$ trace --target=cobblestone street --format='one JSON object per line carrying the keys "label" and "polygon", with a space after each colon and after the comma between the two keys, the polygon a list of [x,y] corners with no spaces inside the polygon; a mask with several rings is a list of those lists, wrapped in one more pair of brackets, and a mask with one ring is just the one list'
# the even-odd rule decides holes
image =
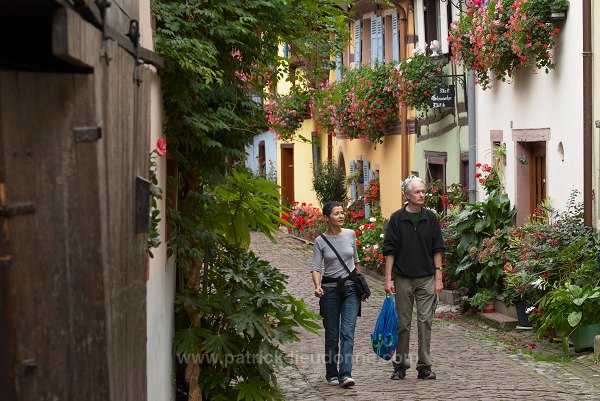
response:
{"label": "cobblestone street", "polygon": [[[325,370],[323,360],[324,340],[322,330],[317,335],[303,331],[300,335],[301,341],[284,348],[295,364],[278,373],[278,380],[288,400],[510,400],[600,400],[600,389],[592,383],[600,383],[600,376],[595,369],[579,370],[568,366],[564,368],[553,362],[540,362],[527,355],[519,355],[508,352],[494,341],[486,339],[479,331],[453,321],[435,319],[432,343],[433,370],[437,376],[437,380],[426,381],[418,380],[414,360],[405,380],[401,381],[388,380],[392,371],[391,362],[376,359],[369,341],[384,295],[381,283],[371,277],[370,284],[373,293],[370,300],[362,305],[362,316],[358,320],[355,338],[353,376],[357,385],[347,389],[329,386],[324,382]],[[278,244],[273,244],[262,233],[252,233],[251,250],[290,277],[288,289],[295,297],[304,299],[312,310],[318,310],[318,300],[313,295],[313,288],[310,277],[310,266],[312,255],[312,246],[283,233],[277,234]],[[411,352],[413,359],[416,354],[416,325],[412,325]]]}

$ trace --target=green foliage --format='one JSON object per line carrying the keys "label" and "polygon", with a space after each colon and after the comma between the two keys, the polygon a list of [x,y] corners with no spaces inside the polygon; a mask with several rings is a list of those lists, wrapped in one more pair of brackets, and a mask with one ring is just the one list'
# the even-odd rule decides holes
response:
{"label": "green foliage", "polygon": [[[238,258],[227,262],[232,265],[246,261],[245,254],[222,248],[227,242],[241,248],[248,245],[250,228],[259,229],[269,235],[283,210],[276,200],[276,187],[262,180],[250,180],[233,165],[246,157],[245,148],[255,135],[262,133],[267,127],[266,113],[261,104],[252,100],[252,95],[265,97],[265,86],[272,87],[294,63],[302,72],[290,71],[290,78],[296,86],[318,82],[326,77],[330,67],[329,56],[340,52],[346,38],[345,17],[336,0],[214,0],[202,1],[152,0],[152,11],[156,19],[155,51],[166,60],[166,68],[160,71],[165,115],[165,135],[169,144],[169,154],[177,164],[178,175],[170,178],[169,185],[178,192],[177,209],[170,208],[167,212],[170,234],[168,253],[175,257],[182,278],[179,299],[185,298],[177,324],[178,333],[176,349],[182,352],[195,346],[212,355],[222,355],[248,347],[245,341],[254,341],[272,355],[272,345],[266,340],[261,340],[258,319],[238,314],[235,325],[240,330],[215,337],[206,323],[222,319],[221,307],[230,303],[229,310],[244,306],[244,295],[225,285],[211,298],[224,300],[219,304],[211,303],[200,287],[212,288],[223,280],[220,270],[223,257]],[[211,365],[204,368],[200,384],[207,399],[266,399],[262,390],[274,395],[273,384],[260,361],[252,361],[232,372]],[[272,328],[274,341],[296,338],[288,332],[297,326],[309,324],[302,318],[301,306],[288,296],[274,298],[280,311],[295,310],[297,320],[284,318],[279,331]],[[278,49],[282,43],[289,43],[294,50],[290,60],[279,57]],[[266,316],[260,305],[255,304],[261,319]],[[201,316],[204,324],[200,325],[192,316]],[[180,390],[186,392],[185,383],[177,383]],[[234,277],[226,276],[226,280],[235,282]],[[186,380],[199,380],[192,376]]]}
{"label": "green foliage", "polygon": [[185,320],[185,311],[191,308],[200,318],[199,328],[191,327],[191,321],[181,325],[175,336],[174,345],[177,354],[181,361],[194,356],[201,361],[201,386],[207,399],[247,399],[275,399],[277,394],[274,371],[277,366],[286,362],[286,357],[278,345],[298,341],[298,326],[313,332],[320,327],[317,322],[321,318],[315,313],[310,311],[304,301],[295,299],[286,289],[287,277],[252,253],[240,248],[226,245],[220,247],[211,262],[208,277],[209,286],[206,292],[184,290],[177,297],[177,307],[179,318]]}
{"label": "green foliage", "polygon": [[566,353],[568,349],[568,336],[578,327],[595,323],[600,323],[600,288],[597,282],[595,285],[588,283],[582,287],[566,282],[554,285],[550,291],[543,296],[536,311],[529,318],[539,324],[538,335],[543,335],[547,329],[554,328],[560,337],[563,344],[563,349]]}
{"label": "green foliage", "polygon": [[345,205],[347,189],[345,183],[345,173],[344,169],[336,164],[334,160],[329,160],[315,166],[313,178],[313,188],[322,207],[325,202],[332,200],[341,202]]}
{"label": "green foliage", "polygon": [[161,220],[160,215],[160,210],[158,207],[158,200],[162,199],[162,190],[158,184],[158,178],[156,172],[157,163],[156,160],[156,150],[153,150],[150,154],[150,167],[149,172],[150,192],[151,200],[150,223],[150,228],[148,236],[148,252],[150,257],[153,257],[152,249],[161,245],[160,237],[159,226]]}
{"label": "green foliage", "polygon": [[278,199],[278,190],[279,186],[263,179],[250,177],[246,171],[235,170],[226,182],[215,186],[213,193],[219,200],[212,212],[211,217],[212,231],[218,234],[223,234],[228,243],[247,248],[250,242],[249,228],[259,230],[266,234],[270,239],[274,241],[272,233],[278,229],[276,222],[286,225],[285,221],[280,216],[285,211]]}
{"label": "green foliage", "polygon": [[480,283],[489,288],[495,288],[498,279],[502,274],[503,265],[494,264],[480,274],[481,267],[476,256],[484,239],[494,236],[497,230],[502,230],[513,225],[516,214],[516,209],[510,205],[510,200],[506,194],[497,194],[493,192],[485,201],[465,205],[464,209],[452,224],[452,228],[460,238],[456,248],[457,255],[462,258],[456,269],[457,274],[462,272],[475,278],[475,283]]}
{"label": "green foliage", "polygon": [[504,253],[506,257],[505,278],[506,290],[517,292],[519,297],[531,304],[536,304],[546,292],[545,288],[569,280],[572,284],[582,285],[586,283],[600,281],[600,272],[596,267],[598,239],[590,227],[585,226],[583,220],[583,204],[576,201],[578,191],[572,191],[565,209],[558,213],[547,201],[541,208],[537,208],[524,225],[511,231],[508,243]]}
{"label": "green foliage", "polygon": [[487,288],[483,288],[479,290],[475,294],[467,299],[470,305],[478,309],[482,309],[490,302],[496,298],[496,293],[491,290]]}
{"label": "green foliage", "polygon": [[[191,172],[213,180],[223,174],[227,161],[234,157],[245,158],[244,145],[268,126],[263,106],[251,100],[250,95],[262,95],[263,87],[253,83],[253,77],[266,77],[274,65],[279,70],[287,68],[289,61],[278,56],[278,47],[282,42],[293,44],[294,56],[305,60],[302,76],[314,79],[324,76],[329,67],[326,55],[334,54],[343,48],[346,31],[343,14],[335,0],[249,0],[241,3],[235,0],[184,2],[173,0],[153,0],[152,9],[157,20],[156,51],[166,60],[166,68],[161,73],[167,127],[166,132],[171,154],[184,174]],[[330,40],[333,33],[339,40]]]}

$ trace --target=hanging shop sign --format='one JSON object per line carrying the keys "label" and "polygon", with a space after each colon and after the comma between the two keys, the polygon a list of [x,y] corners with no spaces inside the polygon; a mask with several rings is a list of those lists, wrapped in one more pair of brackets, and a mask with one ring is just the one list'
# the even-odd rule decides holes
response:
{"label": "hanging shop sign", "polygon": [[435,108],[454,107],[455,95],[455,89],[454,85],[442,85],[435,88],[434,94],[430,97],[429,102],[430,107]]}

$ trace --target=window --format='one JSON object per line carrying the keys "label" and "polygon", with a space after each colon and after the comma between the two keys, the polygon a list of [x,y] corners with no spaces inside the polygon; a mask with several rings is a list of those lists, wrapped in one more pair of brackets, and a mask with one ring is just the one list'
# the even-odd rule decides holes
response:
{"label": "window", "polygon": [[438,28],[439,4],[439,0],[424,0],[424,6],[425,28],[425,40],[428,45],[431,41],[436,40],[440,41],[439,29]]}
{"label": "window", "polygon": [[267,177],[266,176],[266,158],[265,141],[263,140],[259,142],[257,160],[258,158],[258,175],[263,178]]}
{"label": "window", "polygon": [[[430,183],[436,181],[440,181],[442,188],[446,188],[446,171],[445,171],[447,159],[447,153],[445,152],[425,151],[426,167],[426,176],[425,180]],[[430,205],[435,207],[439,211],[443,211],[443,206],[441,202],[437,205]]]}

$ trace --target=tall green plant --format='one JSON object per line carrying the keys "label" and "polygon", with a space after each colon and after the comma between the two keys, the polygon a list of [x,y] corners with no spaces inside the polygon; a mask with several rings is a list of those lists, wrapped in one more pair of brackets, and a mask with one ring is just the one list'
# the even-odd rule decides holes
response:
{"label": "tall green plant", "polygon": [[460,239],[456,248],[457,255],[462,258],[456,269],[457,274],[462,273],[474,278],[473,283],[479,283],[493,290],[497,281],[502,275],[502,264],[490,266],[482,270],[477,259],[477,254],[484,239],[493,237],[497,230],[501,231],[510,226],[514,225],[514,220],[516,216],[516,209],[510,205],[510,200],[506,194],[497,194],[493,191],[485,201],[465,205],[464,209],[457,217],[453,224],[453,229]]}
{"label": "tall green plant", "polygon": [[315,167],[313,179],[313,188],[321,205],[330,200],[338,201],[344,203],[346,202],[346,195],[347,189],[345,183],[345,174],[344,169],[336,165],[332,159],[323,163],[317,164]]}
{"label": "tall green plant", "polygon": [[202,373],[200,383],[205,399],[226,401],[240,399],[269,400],[278,399],[274,370],[286,362],[286,356],[278,345],[298,341],[298,326],[314,332],[320,327],[316,322],[318,315],[308,309],[304,301],[295,299],[286,289],[287,277],[252,253],[240,248],[224,245],[211,261],[215,268],[210,269],[208,279],[210,283],[207,291],[199,293],[187,288],[177,297],[177,307],[182,316],[187,316],[186,311],[190,309],[200,316],[200,326],[195,326],[189,320],[177,331],[174,341],[175,351],[180,361],[185,362],[195,359],[199,362]]}
{"label": "tall green plant", "polygon": [[[249,0],[242,2],[236,0],[202,1],[152,0],[152,10],[157,22],[155,39],[156,51],[166,60],[166,68],[161,71],[161,77],[165,115],[165,135],[169,143],[169,153],[178,166],[178,174],[170,180],[171,189],[177,191],[177,208],[168,210],[167,217],[170,231],[169,254],[174,256],[182,278],[180,292],[193,298],[209,291],[211,277],[220,267],[217,262],[227,249],[226,244],[247,245],[249,228],[257,227],[268,233],[272,226],[265,223],[277,214],[272,203],[262,203],[257,198],[266,192],[268,198],[273,192],[257,182],[251,183],[233,173],[232,161],[246,158],[245,149],[254,136],[266,130],[267,122],[262,105],[252,100],[251,95],[263,95],[264,85],[269,85],[279,78],[281,70],[289,67],[289,61],[279,56],[278,49],[281,43],[293,44],[295,58],[304,58],[303,74],[290,74],[295,77],[304,76],[310,81],[317,81],[330,68],[329,57],[342,49],[346,31],[345,18],[336,0]],[[192,400],[213,399],[227,392],[208,387],[206,382],[198,382],[203,368],[198,360],[185,361],[185,383],[178,381],[177,386]],[[215,315],[215,311],[204,305],[188,302],[183,304],[178,320],[194,330],[201,330],[206,321]],[[236,399],[259,399],[265,395],[251,389],[261,378],[248,376],[227,383],[228,389],[237,386]],[[241,341],[250,335],[242,326],[235,341]],[[270,216],[266,220],[252,214],[265,212]],[[236,197],[235,189],[244,189],[244,195]],[[196,339],[196,346],[203,349],[207,346]],[[216,376],[201,374],[204,378],[217,380]],[[282,308],[286,308],[287,299],[280,299]],[[236,294],[228,293],[229,298],[236,299]],[[271,387],[262,391],[272,392]]]}

